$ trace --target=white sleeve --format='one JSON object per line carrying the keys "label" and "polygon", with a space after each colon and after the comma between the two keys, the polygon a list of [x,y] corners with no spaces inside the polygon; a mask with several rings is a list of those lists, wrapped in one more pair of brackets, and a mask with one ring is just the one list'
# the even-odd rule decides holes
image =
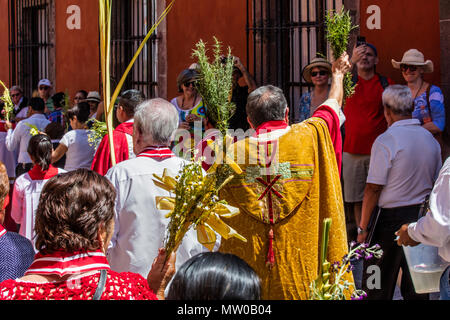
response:
{"label": "white sleeve", "polygon": [[71,135],[70,131],[65,134],[64,135],[59,142],[59,143],[65,145],[68,149],[73,142],[72,133]]}
{"label": "white sleeve", "polygon": [[392,165],[392,160],[393,156],[388,148],[384,145],[380,139],[376,139],[372,147],[371,152],[369,170],[367,180],[366,182],[368,183],[380,185],[386,185],[387,183],[389,172]]}
{"label": "white sleeve", "polygon": [[7,133],[5,140],[5,144],[7,149],[11,152],[19,148],[20,142],[20,133],[19,135],[20,126],[18,125],[15,130],[11,129],[8,130]]}
{"label": "white sleeve", "polygon": [[450,245],[450,204],[449,200],[450,192],[450,171],[445,169],[441,171],[430,196],[430,211],[415,223],[410,224],[408,228],[408,234],[415,241],[438,247],[445,247]]}
{"label": "white sleeve", "polygon": [[22,180],[20,178],[15,181],[13,191],[11,203],[11,216],[16,223],[18,224],[22,224],[22,220],[24,216],[24,212],[23,212],[25,208],[23,206],[24,193],[23,188],[21,185]]}
{"label": "white sleeve", "polygon": [[113,185],[116,191],[115,207],[114,214],[114,220],[115,222],[113,234],[111,240],[109,244],[108,249],[109,250],[115,247],[117,242],[118,237],[120,228],[119,214],[121,210],[120,195],[119,188],[119,184],[115,168],[114,167],[109,169],[105,176]]}

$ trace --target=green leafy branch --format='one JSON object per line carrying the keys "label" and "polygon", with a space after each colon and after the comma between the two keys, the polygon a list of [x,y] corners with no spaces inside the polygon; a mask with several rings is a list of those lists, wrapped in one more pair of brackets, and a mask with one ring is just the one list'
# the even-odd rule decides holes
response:
{"label": "green leafy branch", "polygon": [[[343,7],[339,12],[332,10],[328,11],[325,17],[326,34],[326,38],[330,45],[334,59],[338,59],[343,53],[347,51],[349,39],[351,31],[358,28],[358,26],[353,25],[350,16],[349,11],[345,11]],[[352,82],[352,73],[348,72],[344,78],[344,99],[353,95],[354,94],[356,85]]]}

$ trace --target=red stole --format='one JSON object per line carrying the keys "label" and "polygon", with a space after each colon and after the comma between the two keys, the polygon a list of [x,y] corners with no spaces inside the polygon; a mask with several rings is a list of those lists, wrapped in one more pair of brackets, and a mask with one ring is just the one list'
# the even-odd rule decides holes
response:
{"label": "red stole", "polygon": [[[126,134],[133,136],[133,122],[124,122],[117,127],[113,132],[113,140],[115,153],[116,163],[120,163],[121,162],[129,159],[129,152],[128,141],[126,137]],[[97,150],[92,163],[91,169],[97,172],[102,175],[105,175],[112,166],[109,143],[109,139],[108,135],[105,135],[100,144]]]}
{"label": "red stole", "polygon": [[49,166],[48,170],[42,170],[40,166],[38,165],[34,165],[32,169],[27,172],[32,180],[46,180],[58,175],[59,171],[58,168],[57,168],[52,165]]}
{"label": "red stole", "polygon": [[272,121],[269,121],[262,124],[256,129],[256,136],[266,133],[271,132],[276,130],[285,129],[289,126],[288,125],[284,120],[276,120]]}
{"label": "red stole", "polygon": [[4,228],[0,223],[0,238],[6,234],[7,230],[5,229]]}
{"label": "red stole", "polygon": [[175,154],[166,146],[152,146],[148,147],[138,155],[136,156],[139,157],[145,157],[154,159],[159,161],[174,157],[175,157]]}
{"label": "red stole", "polygon": [[105,255],[100,249],[96,251],[83,251],[71,252],[59,251],[49,254],[43,254],[39,253],[35,255],[34,261],[25,273],[25,275],[36,274],[44,274],[48,275],[53,274],[62,277],[71,274],[78,274],[91,271],[102,270],[110,270],[110,267]]}

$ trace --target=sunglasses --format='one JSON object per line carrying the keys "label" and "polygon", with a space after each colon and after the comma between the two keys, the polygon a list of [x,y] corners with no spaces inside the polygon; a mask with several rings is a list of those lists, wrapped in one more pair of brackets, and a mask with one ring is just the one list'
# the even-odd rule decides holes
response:
{"label": "sunglasses", "polygon": [[20,93],[15,93],[17,94],[11,94],[11,97],[14,98],[20,96]]}
{"label": "sunglasses", "polygon": [[43,86],[38,88],[40,89],[38,90],[47,90],[51,87]]}
{"label": "sunglasses", "polygon": [[411,72],[415,72],[417,70],[417,66],[409,65],[402,64],[400,67],[401,71],[405,72],[406,71],[409,69]]}
{"label": "sunglasses", "polygon": [[182,84],[186,87],[190,87],[191,85],[194,86],[195,86],[195,82],[193,81],[189,82]]}
{"label": "sunglasses", "polygon": [[318,72],[313,71],[315,72],[311,72],[311,77],[316,77],[318,75],[323,76],[328,75],[328,72],[323,70],[322,70]]}

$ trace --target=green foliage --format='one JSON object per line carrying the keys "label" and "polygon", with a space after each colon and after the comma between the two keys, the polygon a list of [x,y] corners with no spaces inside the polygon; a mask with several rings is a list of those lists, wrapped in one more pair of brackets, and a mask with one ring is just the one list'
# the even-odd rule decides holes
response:
{"label": "green foliage", "polygon": [[10,121],[14,109],[14,105],[11,99],[10,93],[9,90],[4,83],[0,80],[0,84],[3,88],[4,89],[3,94],[0,98],[1,102],[2,100],[4,104],[3,109],[3,113],[6,121]]}
{"label": "green foliage", "polygon": [[[329,43],[332,50],[334,59],[337,59],[347,50],[349,37],[352,30],[353,30],[359,27],[352,24],[352,23],[349,11],[345,11],[343,7],[339,13],[334,10],[330,10],[325,16],[326,34],[326,38]],[[349,71],[345,76],[344,81],[344,99],[353,95],[355,90],[355,86],[352,81],[352,75]]]}
{"label": "green foliage", "polygon": [[202,97],[207,110],[207,116],[217,124],[217,130],[218,128],[224,137],[228,129],[229,120],[233,115],[235,111],[235,105],[230,102],[232,86],[233,60],[231,54],[231,50],[229,47],[226,62],[222,64],[221,43],[214,37],[215,44],[213,46],[213,58],[211,63],[207,55],[208,51],[205,44],[201,39],[196,45],[196,49],[193,50],[193,57],[197,58],[199,67],[200,76],[196,84],[196,88]]}
{"label": "green foliage", "polygon": [[108,132],[106,123],[104,122],[99,121],[95,119],[92,119],[93,123],[92,127],[88,130],[88,141],[90,146],[94,146],[97,147],[103,138]]}

